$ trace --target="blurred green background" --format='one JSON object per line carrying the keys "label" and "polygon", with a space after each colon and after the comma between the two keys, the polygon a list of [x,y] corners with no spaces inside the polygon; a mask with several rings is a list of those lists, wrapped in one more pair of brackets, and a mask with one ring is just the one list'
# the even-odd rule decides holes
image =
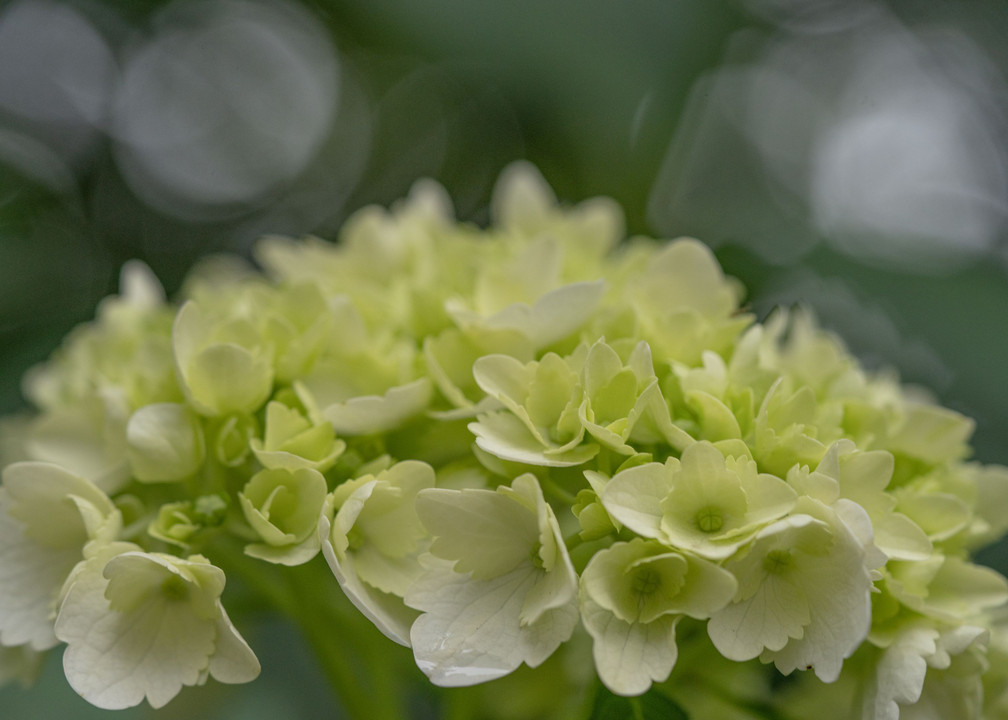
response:
{"label": "blurred green background", "polygon": [[[523,157],[537,164],[564,202],[609,194],[626,208],[628,232],[671,237],[688,234],[710,243],[727,270],[749,286],[749,303],[761,317],[776,305],[805,301],[872,367],[895,367],[906,381],[930,388],[943,403],[977,419],[976,459],[1008,465],[1008,44],[1008,6],[1001,0],[625,0],[525,2],[273,0],[22,0],[0,4],[0,411],[23,410],[18,379],[116,287],[119,267],[131,257],[147,262],[171,294],[197,259],[220,251],[245,255],[263,234],[336,236],[345,217],[362,205],[401,198],[417,178],[434,177],[447,186],[461,218],[485,222],[491,185],[505,164]],[[339,717],[323,680],[295,629],[265,618],[246,633],[264,664],[262,679],[238,690],[214,686],[185,693],[169,707],[168,717],[258,718]],[[58,653],[49,658],[35,690],[0,689],[0,718],[105,717],[75,697],[62,679]],[[982,559],[1006,572],[1008,551],[994,547]]]}

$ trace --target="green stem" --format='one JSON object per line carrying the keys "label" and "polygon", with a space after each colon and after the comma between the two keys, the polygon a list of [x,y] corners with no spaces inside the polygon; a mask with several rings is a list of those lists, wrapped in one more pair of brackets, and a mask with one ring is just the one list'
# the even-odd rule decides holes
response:
{"label": "green stem", "polygon": [[350,717],[359,720],[400,720],[408,715],[401,688],[393,680],[399,676],[400,648],[380,634],[346,599],[325,563],[319,557],[302,566],[290,567],[272,565],[247,557],[239,548],[218,546],[214,548],[214,556],[227,561],[220,563],[226,571],[242,578],[244,584],[271,608],[282,613],[296,623],[316,655],[336,694]]}
{"label": "green stem", "polygon": [[572,505],[576,503],[576,494],[569,491],[562,487],[554,480],[548,478],[542,481],[542,486],[545,491],[553,496],[558,500],[567,505]]}

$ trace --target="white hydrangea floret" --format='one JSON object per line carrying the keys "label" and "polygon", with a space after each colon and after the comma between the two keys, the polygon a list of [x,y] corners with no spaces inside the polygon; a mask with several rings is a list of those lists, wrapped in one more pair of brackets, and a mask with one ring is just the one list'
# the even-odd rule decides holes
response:
{"label": "white hydrangea floret", "polygon": [[272,390],[274,378],[271,354],[256,329],[244,318],[217,319],[194,301],[189,301],[178,311],[173,328],[172,341],[178,379],[192,408],[202,415],[213,416],[252,412],[263,404]]}
{"label": "white hydrangea floret", "polygon": [[68,645],[62,661],[68,682],[87,701],[106,710],[133,707],[145,699],[157,709],[175,697],[183,686],[202,684],[209,675],[224,683],[245,683],[258,676],[260,667],[256,657],[230,621],[219,599],[225,583],[224,573],[201,556],[191,556],[187,559],[143,551],[122,542],[96,548],[69,579],[55,627],[57,637]]}
{"label": "white hydrangea floret", "polygon": [[238,495],[244,516],[261,541],[246,545],[245,554],[270,562],[293,566],[309,562],[319,551],[318,518],[326,498],[327,487],[324,475],[309,467],[293,469],[265,469],[254,475]]}
{"label": "white hydrangea floret", "polygon": [[480,388],[503,405],[504,409],[479,415],[468,427],[476,436],[476,443],[483,450],[501,459],[541,466],[560,467],[579,465],[593,458],[600,451],[596,443],[581,444],[587,434],[578,414],[585,394],[579,373],[588,349],[583,346],[574,355],[564,358],[554,353],[547,353],[541,360],[524,363],[504,354],[486,355],[473,364],[473,375]]}
{"label": "white hydrangea floret", "polygon": [[866,563],[866,548],[837,512],[817,501],[801,497],[792,514],[762,529],[750,544],[724,564],[738,579],[738,590],[732,604],[713,614],[707,630],[715,646],[726,657],[739,662],[758,657],[765,662],[773,661],[781,673],[813,668],[823,682],[833,682],[839,675],[843,660],[855,651],[867,635],[871,621],[872,573]]}
{"label": "white hydrangea floret", "polygon": [[295,470],[303,467],[325,472],[333,465],[346,446],[344,441],[336,438],[332,425],[327,422],[314,424],[297,410],[277,401],[271,401],[266,405],[264,437],[251,439],[249,446],[261,464],[266,468]]}
{"label": "white hydrangea floret", "polygon": [[894,632],[882,634],[874,633],[873,642],[881,646],[873,670],[868,676],[862,703],[862,716],[868,720],[898,720],[907,713],[900,712],[920,701],[930,667],[936,670],[946,669],[951,665],[953,656],[962,653],[976,643],[986,645],[988,631],[981,627],[966,625],[943,631],[923,618],[918,618],[903,624]]}
{"label": "white hydrangea floret", "polygon": [[647,691],[652,682],[663,682],[672,670],[678,655],[675,639],[675,626],[684,615],[704,620],[731,601],[736,592],[737,582],[730,573],[707,560],[669,550],[658,543],[637,538],[629,542],[620,542],[595,554],[583,572],[581,580],[580,605],[582,619],[594,642],[593,649],[594,660],[600,679],[614,694],[637,695]]}
{"label": "white hydrangea floret", "polygon": [[421,521],[434,538],[430,554],[421,558],[425,570],[405,595],[406,603],[423,613],[411,627],[411,640],[417,664],[435,684],[443,686],[467,686],[505,676],[523,663],[533,668],[541,664],[572,634],[577,621],[577,577],[565,548],[556,517],[544,499],[536,477],[528,474],[515,478],[510,487],[502,486],[495,491],[432,489],[420,492],[416,505]]}
{"label": "white hydrangea floret", "polygon": [[425,545],[426,534],[413,507],[417,493],[434,485],[434,471],[428,464],[417,461],[403,461],[375,475],[366,475],[343,484],[328,496],[319,523],[319,535],[324,556],[345,594],[386,636],[402,645],[409,645],[409,628],[418,613],[403,604],[402,598],[409,586],[421,571],[415,557]]}
{"label": "white hydrangea floret", "polygon": [[643,341],[636,344],[630,352],[625,363],[614,348],[601,339],[589,347],[582,372],[584,397],[579,408],[579,419],[589,434],[601,444],[621,454],[632,455],[635,451],[628,441],[650,443],[665,442],[680,450],[692,442],[688,434],[672,423],[667,405],[660,391],[649,346]]}
{"label": "white hydrangea floret", "polygon": [[48,649],[57,643],[53,630],[53,619],[60,590],[68,575],[82,557],[83,548],[91,540],[109,541],[117,535],[122,525],[121,515],[106,495],[91,482],[48,463],[24,462],[8,466],[3,472],[3,487],[0,491],[0,642],[8,646],[27,644],[37,650]]}
{"label": "white hydrangea floret", "polygon": [[747,457],[726,457],[711,443],[704,441],[691,444],[683,451],[681,460],[671,456],[665,463],[647,463],[618,472],[605,487],[601,495],[602,503],[611,516],[641,536],[658,540],[667,546],[689,551],[714,560],[725,559],[752,538],[759,529],[787,513],[795,503],[798,494],[780,478],[757,471],[756,464]]}

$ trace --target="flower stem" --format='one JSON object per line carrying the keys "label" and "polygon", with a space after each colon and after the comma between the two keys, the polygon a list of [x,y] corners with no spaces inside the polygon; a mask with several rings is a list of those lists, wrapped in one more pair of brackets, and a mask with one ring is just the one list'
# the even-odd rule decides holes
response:
{"label": "flower stem", "polygon": [[394,681],[408,673],[401,667],[406,651],[385,638],[349,603],[321,558],[297,567],[275,566],[248,558],[238,547],[214,547],[214,556],[228,555],[222,565],[265,604],[285,615],[299,627],[318,659],[348,717],[358,720],[400,720],[409,716],[402,685]]}

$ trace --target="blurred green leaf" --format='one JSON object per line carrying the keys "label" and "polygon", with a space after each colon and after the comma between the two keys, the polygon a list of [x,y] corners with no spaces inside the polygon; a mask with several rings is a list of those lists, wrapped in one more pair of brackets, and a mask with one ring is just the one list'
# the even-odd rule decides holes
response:
{"label": "blurred green leaf", "polygon": [[654,690],[637,697],[623,697],[615,695],[604,688],[600,687],[596,697],[590,720],[689,720],[687,713],[677,704],[667,697]]}

